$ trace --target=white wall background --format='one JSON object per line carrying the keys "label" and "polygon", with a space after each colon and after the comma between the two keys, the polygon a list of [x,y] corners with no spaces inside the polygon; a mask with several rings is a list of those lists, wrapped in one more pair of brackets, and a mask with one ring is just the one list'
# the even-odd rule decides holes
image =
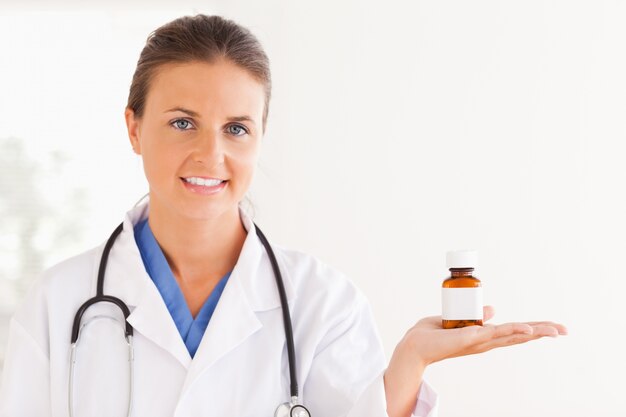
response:
{"label": "white wall background", "polygon": [[[251,196],[257,207],[257,219],[275,242],[312,253],[348,274],[370,299],[389,358],[402,334],[422,316],[440,314],[440,283],[445,276],[444,255],[447,249],[470,247],[479,249],[481,261],[477,274],[484,282],[486,303],[496,306],[495,322],[549,319],[567,324],[571,335],[434,364],[424,375],[441,395],[441,417],[619,416],[626,410],[623,313],[626,219],[626,152],[626,2],[617,1],[314,1],[143,1],[122,7],[103,1],[88,8],[77,1],[53,6],[43,1],[0,3],[0,139],[19,138],[36,174],[27,185],[14,171],[1,173],[27,200],[37,197],[56,210],[47,210],[33,244],[44,253],[43,267],[100,243],[147,188],[139,159],[130,151],[122,115],[135,62],[149,32],[177,16],[198,12],[221,14],[249,27],[262,41],[272,61],[274,88],[266,141]],[[19,248],[14,225],[4,222],[2,232],[0,295],[3,329],[18,298],[14,260]],[[80,232],[51,231],[81,209]]]}

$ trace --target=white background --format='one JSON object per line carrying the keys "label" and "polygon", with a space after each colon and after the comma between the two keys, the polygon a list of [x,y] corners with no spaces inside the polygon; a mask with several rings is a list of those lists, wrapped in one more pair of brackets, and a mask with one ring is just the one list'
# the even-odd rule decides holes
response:
{"label": "white background", "polygon": [[[370,299],[388,357],[404,332],[421,317],[440,314],[440,285],[445,276],[445,251],[458,248],[477,248],[486,303],[497,307],[494,322],[552,320],[567,324],[571,335],[433,364],[424,375],[441,396],[440,417],[623,416],[626,408],[623,311],[626,220],[625,116],[626,94],[626,1],[313,1],[152,1],[123,6],[104,1],[86,8],[77,1],[52,7],[48,1],[0,3],[0,139],[18,138],[33,165],[29,182],[4,167],[1,175],[15,187],[12,192],[47,204],[34,244],[45,254],[42,268],[102,242],[147,188],[140,161],[131,151],[122,116],[134,67],[147,35],[158,26],[181,15],[199,12],[224,15],[250,28],[262,42],[271,60],[274,87],[267,134],[251,197],[256,207],[256,219],[274,242],[313,254],[348,274]],[[21,294],[15,281],[19,248],[15,224],[2,222],[0,294],[2,329]],[[79,228],[51,232],[55,226],[76,217]]]}

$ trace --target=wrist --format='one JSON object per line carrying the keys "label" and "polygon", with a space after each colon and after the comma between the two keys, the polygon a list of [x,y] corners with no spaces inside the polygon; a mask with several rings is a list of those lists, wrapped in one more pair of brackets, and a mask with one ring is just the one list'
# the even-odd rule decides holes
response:
{"label": "wrist", "polygon": [[419,345],[419,340],[414,337],[410,338],[405,335],[405,336],[395,348],[393,355],[396,355],[407,358],[412,358],[410,362],[414,364],[414,369],[420,369],[422,373],[428,365],[430,365],[435,362],[423,354],[423,347]]}
{"label": "wrist", "polygon": [[422,379],[423,374],[428,363],[417,355],[415,351],[410,344],[403,340],[396,346],[388,367],[385,372],[384,377],[385,392],[387,401],[387,412],[390,417],[410,417],[415,408],[419,391],[421,387]]}

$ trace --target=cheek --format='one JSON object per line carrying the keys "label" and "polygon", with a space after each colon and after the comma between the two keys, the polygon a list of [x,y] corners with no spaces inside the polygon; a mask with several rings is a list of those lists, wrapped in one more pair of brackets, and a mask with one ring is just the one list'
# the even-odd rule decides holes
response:
{"label": "cheek", "polygon": [[236,157],[232,158],[230,161],[230,166],[231,174],[236,181],[237,190],[238,189],[245,191],[250,186],[258,161],[258,153],[254,148],[250,148],[243,151],[238,152]]}
{"label": "cheek", "polygon": [[171,148],[166,148],[155,141],[149,141],[143,149],[142,155],[143,157],[144,170],[147,178],[150,183],[156,183],[173,176],[174,174],[172,170],[176,157],[176,151]]}
{"label": "cheek", "polygon": [[252,147],[240,158],[239,163],[239,169],[246,174],[246,178],[247,177],[249,181],[254,174],[256,167],[258,163],[258,159],[259,155],[257,147]]}

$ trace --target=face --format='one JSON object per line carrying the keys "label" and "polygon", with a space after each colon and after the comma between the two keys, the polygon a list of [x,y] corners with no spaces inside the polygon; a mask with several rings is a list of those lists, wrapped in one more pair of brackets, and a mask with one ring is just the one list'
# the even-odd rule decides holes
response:
{"label": "face", "polygon": [[187,218],[200,219],[216,218],[226,213],[238,212],[237,206],[250,186],[258,158],[262,129],[262,119],[265,95],[264,87],[245,70],[225,60],[212,63],[199,62],[161,65],[152,80],[141,119],[136,119],[132,111],[128,108],[125,115],[131,143],[135,152],[142,156],[144,169],[150,188],[150,206],[172,211]]}

